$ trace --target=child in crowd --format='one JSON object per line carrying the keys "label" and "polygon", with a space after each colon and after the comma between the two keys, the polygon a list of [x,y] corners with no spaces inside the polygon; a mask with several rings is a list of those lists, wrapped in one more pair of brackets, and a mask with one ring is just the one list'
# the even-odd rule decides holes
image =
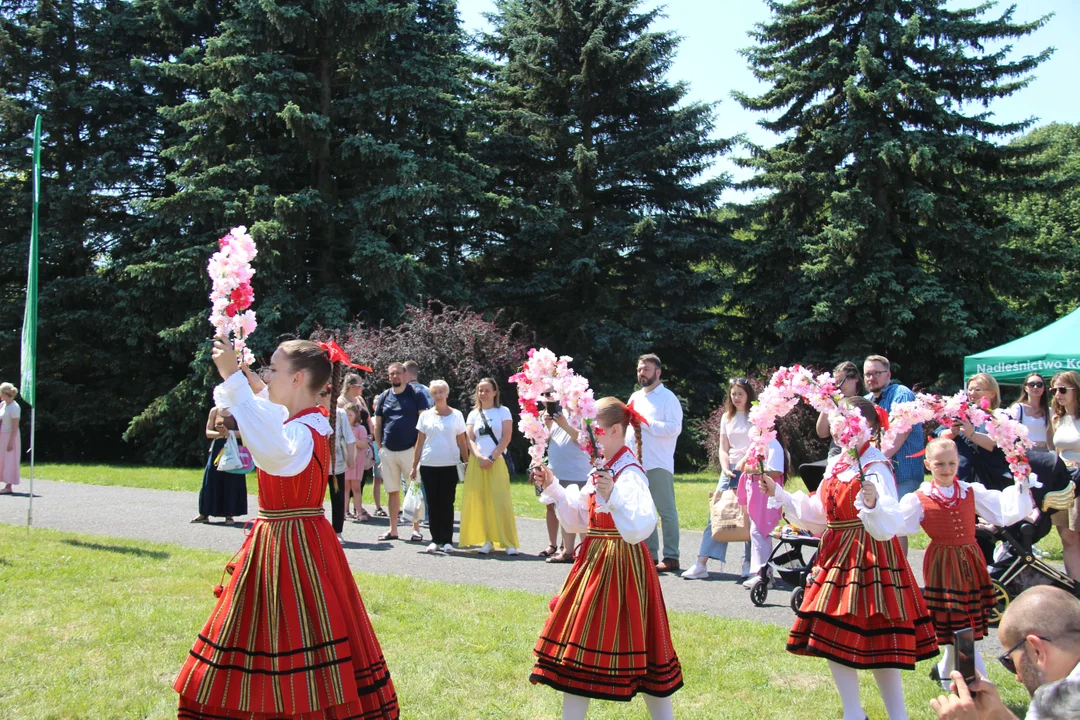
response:
{"label": "child in crowd", "polygon": [[[859,451],[858,461],[849,451],[831,457],[817,494],[789,493],[766,474],[759,479],[759,489],[773,498],[769,504],[783,507],[792,521],[814,532],[823,532],[814,569],[808,578],[804,599],[786,645],[790,653],[826,658],[843,706],[843,720],[863,720],[867,716],[861,707],[857,668],[871,669],[890,720],[908,720],[899,669],[914,669],[915,662],[935,656],[938,650],[932,619],[896,536],[904,523],[896,497],[896,482],[889,459],[868,441]],[[874,404],[859,396],[841,401],[860,412],[874,433],[880,435],[881,423]]]}
{"label": "child in crowd", "polygon": [[596,440],[608,462],[580,490],[575,484],[564,488],[545,465],[534,469],[533,480],[542,487],[541,502],[553,505],[565,531],[585,534],[572,568],[559,595],[551,601],[551,612],[534,650],[537,659],[529,680],[563,690],[563,720],[584,719],[591,698],[629,701],[640,691],[653,720],[674,718],[670,696],[683,685],[680,663],[673,649],[667,615],[654,560],[643,542],[656,527],[657,519],[645,472],[625,442],[627,426],[640,424],[640,418],[617,398],[607,397],[597,402]]}
{"label": "child in crowd", "polygon": [[[977,516],[994,525],[1007,526],[1018,522],[1033,511],[1033,503],[1026,485],[1014,485],[1002,491],[987,490],[981,483],[968,483],[956,479],[959,457],[955,442],[947,438],[936,438],[927,445],[924,461],[933,481],[923,483],[919,490],[900,499],[900,509],[904,523],[900,533],[913,536],[922,527],[931,539],[923,560],[924,596],[934,621],[938,644],[944,647],[943,657],[930,674],[948,690],[954,663],[953,634],[958,630],[972,627],[976,641],[986,635],[990,612],[995,600],[985,560],[975,538]],[[975,654],[976,669],[985,677],[987,673],[981,654]]]}
{"label": "child in crowd", "polygon": [[279,717],[364,718],[387,720],[399,717],[398,701],[383,655],[343,552],[324,513],[333,428],[317,406],[317,396],[330,380],[332,368],[328,353],[316,343],[297,340],[282,343],[273,354],[265,384],[249,370],[239,371],[235,352],[227,340],[216,339],[213,354],[214,362],[224,381],[214,392],[215,404],[232,412],[258,469],[259,515],[239,551],[225,568],[224,584],[214,588],[218,600],[173,686],[180,695],[178,717],[186,720],[267,719]]}
{"label": "child in crowd", "polygon": [[744,588],[751,589],[762,581],[772,585],[772,571],[767,565],[773,546],[771,534],[780,522],[783,510],[779,507],[770,507],[768,497],[760,489],[758,482],[763,470],[777,486],[782,487],[790,465],[788,452],[778,429],[778,438],[769,442],[767,454],[761,468],[747,466],[744,471],[743,480],[739,485],[740,500],[745,500],[750,521],[751,551],[750,579],[743,584]]}
{"label": "child in crowd", "polygon": [[[359,404],[350,402],[345,405],[345,409],[356,446],[356,460],[353,466],[345,470],[346,514],[359,522],[367,522],[370,518],[362,503],[364,485],[373,464],[372,444],[368,435],[367,426],[362,417],[363,409]],[[349,501],[351,497],[354,510],[349,511]]]}

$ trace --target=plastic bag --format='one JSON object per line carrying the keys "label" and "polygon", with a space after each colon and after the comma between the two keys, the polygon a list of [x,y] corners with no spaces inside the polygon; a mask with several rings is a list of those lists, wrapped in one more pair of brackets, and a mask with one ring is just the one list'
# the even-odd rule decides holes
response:
{"label": "plastic bag", "polygon": [[422,486],[420,482],[412,482],[409,486],[402,507],[402,518],[404,522],[411,523],[417,519],[421,519],[423,515],[423,505]]}
{"label": "plastic bag", "polygon": [[216,466],[219,471],[237,474],[244,474],[252,472],[255,468],[252,456],[247,448],[239,445],[234,432],[229,431],[224,447],[218,457]]}

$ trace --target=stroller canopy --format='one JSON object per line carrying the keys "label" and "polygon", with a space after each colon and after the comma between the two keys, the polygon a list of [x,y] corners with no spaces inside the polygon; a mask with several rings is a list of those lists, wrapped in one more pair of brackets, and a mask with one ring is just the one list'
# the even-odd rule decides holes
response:
{"label": "stroller canopy", "polygon": [[1080,308],[1047,326],[1028,335],[991,349],[966,357],[964,361],[964,377],[968,378],[977,373],[988,373],[1003,384],[1020,385],[1029,372],[1039,372],[1048,376],[1056,372],[1068,370],[1080,370]]}

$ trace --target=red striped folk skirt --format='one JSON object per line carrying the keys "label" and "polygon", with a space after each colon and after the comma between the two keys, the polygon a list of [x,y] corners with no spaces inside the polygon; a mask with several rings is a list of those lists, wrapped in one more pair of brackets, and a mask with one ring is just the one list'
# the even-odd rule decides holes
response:
{"label": "red striped folk skirt", "polygon": [[820,543],[817,564],[811,574],[801,607],[788,639],[787,649],[794,654],[825,657],[841,664],[856,668],[890,668],[913,669],[917,661],[935,656],[938,652],[932,619],[897,540],[884,542],[873,539],[858,520],[831,523]]}
{"label": "red striped folk skirt", "polygon": [[388,719],[398,718],[398,703],[386,664],[343,552],[321,507],[263,512],[226,572],[230,573],[216,605],[188,656],[174,687],[180,694],[178,718],[185,720],[298,718],[303,720]]}
{"label": "red striped folk skirt", "polygon": [[640,692],[659,697],[669,696],[683,686],[681,667],[672,645],[667,616],[655,564],[643,543],[631,545],[623,540],[617,530],[590,528],[560,594],[552,603],[552,611],[534,649],[537,659],[530,677],[531,682],[545,684],[567,693],[593,698],[628,701]]}
{"label": "red striped folk skirt", "polygon": [[995,605],[995,598],[983,555],[977,544],[955,545],[942,545],[932,541],[924,554],[923,573],[925,585],[923,592],[928,607],[933,617],[938,643],[952,645],[953,632],[973,627],[975,639],[982,639],[988,631],[990,609]]}

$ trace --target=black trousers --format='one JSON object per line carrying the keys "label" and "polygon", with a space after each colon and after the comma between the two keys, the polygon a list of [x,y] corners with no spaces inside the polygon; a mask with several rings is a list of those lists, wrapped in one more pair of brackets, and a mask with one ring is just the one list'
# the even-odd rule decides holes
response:
{"label": "black trousers", "polygon": [[440,546],[452,543],[454,516],[454,508],[458,478],[456,466],[421,466],[419,468],[429,510],[429,530],[433,542]]}
{"label": "black trousers", "polygon": [[335,533],[341,534],[343,530],[345,515],[345,496],[344,473],[329,476],[329,488],[331,504],[331,521]]}

